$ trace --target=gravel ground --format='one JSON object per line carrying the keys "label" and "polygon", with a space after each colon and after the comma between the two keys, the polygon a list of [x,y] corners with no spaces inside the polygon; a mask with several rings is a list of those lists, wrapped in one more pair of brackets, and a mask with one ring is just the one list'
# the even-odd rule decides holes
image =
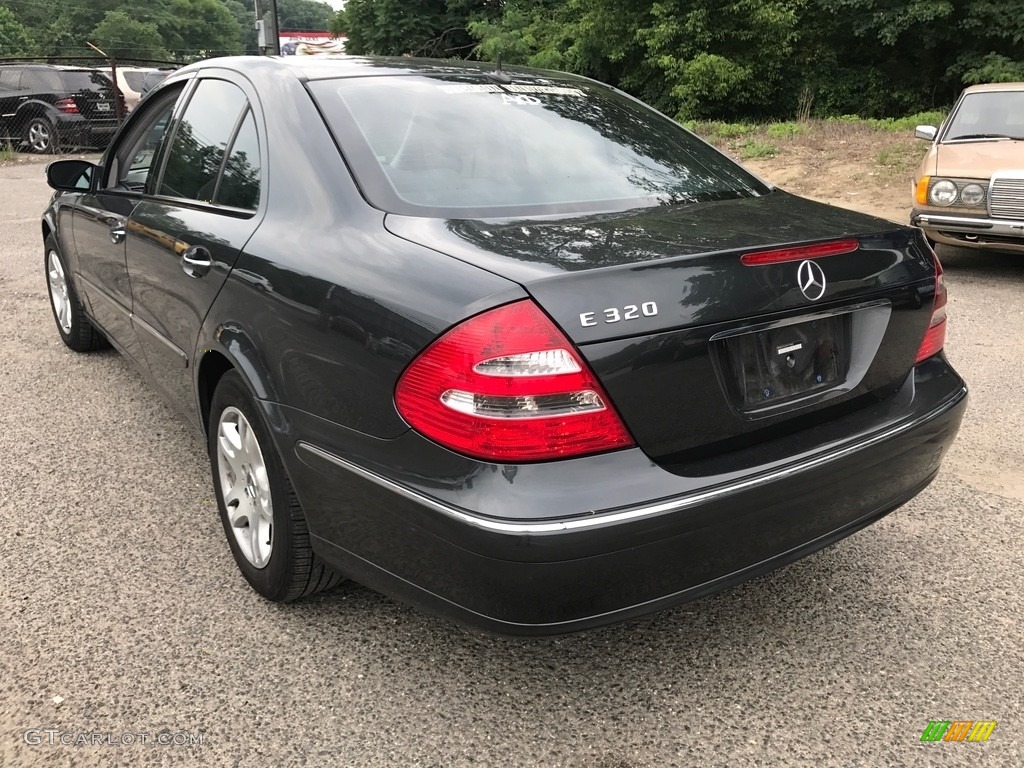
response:
{"label": "gravel ground", "polygon": [[[0,520],[6,540],[0,572],[4,640],[0,645],[0,765],[375,766],[578,766],[582,767],[1024,765],[1024,555],[1024,396],[1020,385],[1024,352],[1024,259],[943,251],[951,296],[948,354],[972,387],[971,407],[939,479],[913,502],[872,527],[781,571],[698,602],[641,620],[563,638],[515,641],[472,634],[351,584],[297,605],[275,606],[257,598],[237,573],[217,521],[204,447],[115,352],[78,356],[61,345],[46,301],[38,217],[49,195],[38,162],[0,167],[0,395],[5,403],[0,430]],[[998,720],[988,743],[919,743],[927,722],[937,720]],[[61,745],[81,734],[102,744]]]}

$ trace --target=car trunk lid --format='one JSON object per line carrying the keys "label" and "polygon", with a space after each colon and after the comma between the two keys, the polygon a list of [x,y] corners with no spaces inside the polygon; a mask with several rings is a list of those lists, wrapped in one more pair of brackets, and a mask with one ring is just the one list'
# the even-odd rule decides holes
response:
{"label": "car trunk lid", "polygon": [[[818,204],[777,191],[762,197],[558,220],[448,221],[387,217],[390,231],[518,281],[582,350],[637,442],[652,458],[677,460],[681,455],[728,450],[738,440],[767,438],[781,430],[804,428],[814,419],[828,418],[892,395],[906,379],[929,321],[935,277],[931,255],[916,231],[875,218]],[[805,260],[799,250],[784,262],[751,266],[741,260],[746,253],[852,240],[846,252]]]}

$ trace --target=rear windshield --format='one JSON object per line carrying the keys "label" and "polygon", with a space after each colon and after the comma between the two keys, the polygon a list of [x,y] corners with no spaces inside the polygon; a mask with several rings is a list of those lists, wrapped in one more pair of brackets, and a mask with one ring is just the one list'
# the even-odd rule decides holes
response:
{"label": "rear windshield", "polygon": [[69,92],[90,91],[109,91],[111,87],[111,82],[108,76],[102,72],[90,70],[60,71],[60,78],[65,90]]}
{"label": "rear windshield", "polygon": [[966,94],[953,116],[942,141],[1008,137],[1020,140],[1024,138],[1024,91],[996,91]]}
{"label": "rear windshield", "polygon": [[637,207],[754,196],[769,191],[760,181],[667,118],[608,88],[594,84],[522,78],[507,85],[482,78],[386,76],[310,82],[310,87],[370,203],[383,210],[411,215],[458,218],[620,210]]}

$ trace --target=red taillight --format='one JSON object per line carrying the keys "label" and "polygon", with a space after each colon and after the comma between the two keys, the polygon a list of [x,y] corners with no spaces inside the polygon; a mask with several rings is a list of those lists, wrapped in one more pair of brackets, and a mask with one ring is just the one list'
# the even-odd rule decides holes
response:
{"label": "red taillight", "polygon": [[756,266],[808,259],[814,259],[856,251],[860,245],[857,239],[842,240],[788,248],[781,248],[748,253],[741,256],[741,263],[747,266]]}
{"label": "red taillight", "polygon": [[635,444],[592,372],[560,330],[528,299],[478,314],[447,332],[413,360],[398,381],[394,397],[399,412],[411,426],[425,436],[452,450],[480,459],[511,462],[564,458],[628,447]]}
{"label": "red taillight", "polygon": [[61,99],[54,103],[55,108],[60,111],[67,114],[79,114],[79,109],[77,104],[73,98],[67,98],[65,99]]}
{"label": "red taillight", "polygon": [[930,323],[918,351],[915,363],[919,363],[941,351],[943,347],[946,333],[946,315],[947,293],[944,283],[943,270],[937,256],[933,256],[936,270],[934,299]]}

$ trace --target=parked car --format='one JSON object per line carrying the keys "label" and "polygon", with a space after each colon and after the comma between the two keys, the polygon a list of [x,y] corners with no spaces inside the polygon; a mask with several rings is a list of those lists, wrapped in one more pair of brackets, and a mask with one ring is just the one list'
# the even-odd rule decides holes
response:
{"label": "parked car", "polygon": [[136,107],[142,97],[167,76],[172,70],[164,70],[146,67],[130,67],[120,66],[116,68],[117,84],[124,98],[126,110],[130,111]]}
{"label": "parked car", "polygon": [[2,64],[0,68],[0,140],[24,146],[31,152],[48,153],[76,146],[104,147],[117,129],[113,88],[110,77],[93,69],[43,64]]}
{"label": "parked car", "polygon": [[923,229],[930,241],[970,248],[1024,252],[1024,83],[1001,83],[972,86],[966,89],[941,127],[923,125],[916,128],[916,136],[933,143],[920,165],[912,191],[914,204],[910,221]]}
{"label": "parked car", "polygon": [[52,163],[46,173],[57,193],[43,215],[44,263],[58,334],[76,352],[110,343],[134,362],[207,441],[218,508],[231,552],[249,585],[270,600],[291,601],[350,578],[433,611],[497,632],[545,634],[580,629],[675,605],[772,570],[841,539],[901,506],[932,481],[965,413],[967,387],[943,356],[947,299],[940,265],[919,230],[796,197],[763,182],[664,116],[616,90],[573,75],[523,69],[496,71],[484,64],[365,58],[247,57],[198,62],[168,77],[133,113],[98,165],[75,159]]}

